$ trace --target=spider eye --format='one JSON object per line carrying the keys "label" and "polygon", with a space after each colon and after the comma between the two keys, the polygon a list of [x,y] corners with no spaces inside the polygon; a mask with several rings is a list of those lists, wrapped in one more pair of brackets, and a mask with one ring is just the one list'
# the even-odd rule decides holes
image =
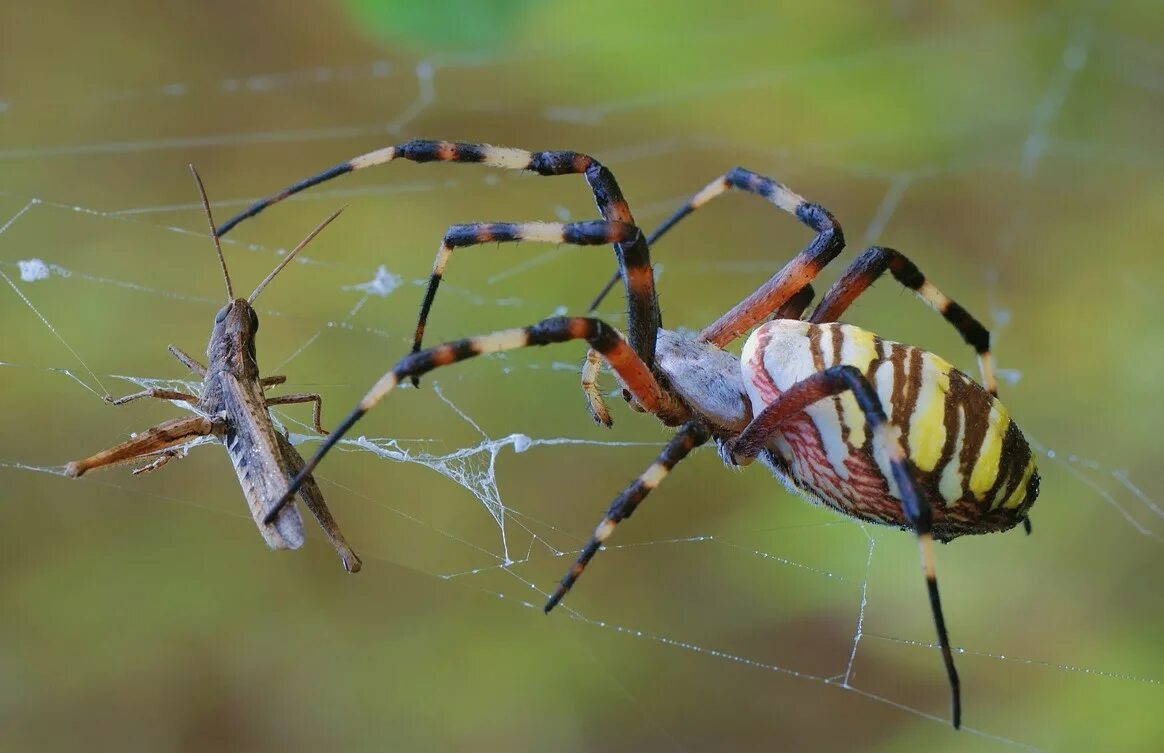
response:
{"label": "spider eye", "polygon": [[215,319],[215,323],[219,324],[223,322],[227,316],[231,308],[231,304],[227,304],[219,310],[216,314]]}

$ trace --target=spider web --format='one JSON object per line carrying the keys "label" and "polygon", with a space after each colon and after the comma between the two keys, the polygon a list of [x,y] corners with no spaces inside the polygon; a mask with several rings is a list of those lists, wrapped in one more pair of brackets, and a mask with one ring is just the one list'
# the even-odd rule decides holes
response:
{"label": "spider web", "polygon": [[[584,149],[615,169],[643,226],[654,226],[705,180],[736,163],[776,176],[835,211],[851,239],[844,258],[883,239],[907,251],[938,284],[986,319],[993,332],[1007,401],[1040,452],[1044,489],[1029,542],[1014,534],[942,547],[939,566],[975,749],[1065,749],[1079,743],[1061,710],[1115,694],[1128,706],[1113,722],[1141,731],[1126,749],[1162,738],[1141,713],[1161,701],[1164,673],[1156,643],[1141,637],[1129,653],[1118,646],[1163,610],[1143,571],[1160,562],[1164,515],[1143,406],[1155,404],[1153,383],[1118,376],[1135,358],[1095,371],[1114,351],[1101,338],[1152,311],[1160,266],[1134,251],[1143,241],[1130,227],[1101,241],[1112,250],[1104,263],[1058,227],[1066,205],[1127,214],[1161,187],[1160,138],[1136,130],[1164,93],[1164,47],[1114,21],[1101,5],[1071,9],[976,23],[953,38],[951,55],[987,44],[1019,48],[1040,61],[1011,93],[1024,102],[975,121],[939,116],[936,142],[902,154],[885,148],[894,135],[876,130],[836,142],[795,136],[798,147],[774,146],[712,118],[668,131],[667,117],[692,110],[709,111],[806,81],[833,82],[872,67],[889,75],[943,55],[943,44],[913,36],[792,65],[766,66],[753,59],[686,82],[543,101],[509,100],[492,85],[534,66],[569,66],[587,59],[583,44],[413,58],[401,54],[344,65],[325,58],[291,70],[231,72],[4,100],[0,115],[16,125],[49,112],[172,113],[183,124],[140,130],[128,119],[103,123],[90,138],[8,144],[0,157],[20,174],[0,192],[0,275],[6,337],[0,360],[17,426],[43,414],[83,415],[81,435],[5,442],[0,464],[8,484],[82,505],[90,493],[168,501],[242,537],[247,525],[225,472],[221,487],[192,486],[174,465],[222,463],[212,441],[185,447],[191,457],[141,480],[115,469],[76,486],[56,485],[64,463],[174,414],[166,405],[107,411],[99,398],[147,387],[198,390],[165,355],[167,341],[194,351],[221,300],[202,220],[179,166],[192,158],[204,170],[219,221],[267,191],[367,148],[417,135]],[[718,716],[763,728],[775,703],[854,714],[859,733],[889,719],[902,739],[945,731],[946,693],[908,537],[847,521],[797,503],[760,470],[726,474],[712,452],[699,451],[624,525],[560,610],[574,649],[643,717],[658,711],[648,683],[618,672],[627,657],[697,699],[678,673],[719,686]],[[339,445],[320,477],[334,511],[368,565],[398,564],[453,602],[478,593],[505,605],[499,628],[521,637],[612,496],[648,463],[667,438],[650,419],[618,411],[613,433],[589,426],[575,386],[581,349],[559,348],[486,357],[434,373],[421,390],[394,395]],[[263,295],[259,352],[265,373],[288,373],[293,390],[321,390],[332,422],[406,347],[430,256],[446,224],[476,219],[583,219],[594,214],[578,184],[458,167],[392,165],[299,195],[223,239],[237,286],[256,281],[318,216],[347,201],[352,209]],[[522,246],[455,255],[430,328],[430,343],[580,310],[611,269],[609,257],[583,249]],[[794,222],[740,200],[722,199],[653,251],[668,326],[700,326],[752,288],[804,240]],[[886,283],[854,308],[851,320],[971,363],[941,322]],[[190,126],[182,116],[223,97],[234,107],[271,110],[262,127],[236,130]],[[950,207],[969,187],[999,191],[972,215],[992,221],[949,238]],[[1137,100],[1121,131],[1089,120],[1106,91],[1117,106]],[[318,440],[294,407],[275,414],[306,455]],[[705,28],[694,44],[706,53],[741,40],[738,25]],[[1028,714],[1008,713],[1008,687],[1054,696]],[[115,168],[150,177],[156,187],[104,188],[102,177]],[[1151,330],[1121,341],[1158,360],[1162,338]],[[286,119],[285,110],[340,101],[336,112]],[[1052,307],[1073,335],[1035,330],[1051,320],[1038,307]],[[661,725],[642,733],[656,748],[680,742]],[[1132,197],[1120,208],[1098,187],[1118,181]],[[1135,599],[1105,592],[1138,576]],[[1080,549],[1091,552],[1089,580],[1071,562]],[[1042,275],[1055,283],[1047,292],[1015,286],[1013,276],[1036,286]],[[1092,270],[1104,289],[1073,273],[1072,265]],[[21,503],[10,498],[5,520],[18,521]],[[820,710],[804,729],[827,726]],[[616,304],[602,315],[621,327]]]}

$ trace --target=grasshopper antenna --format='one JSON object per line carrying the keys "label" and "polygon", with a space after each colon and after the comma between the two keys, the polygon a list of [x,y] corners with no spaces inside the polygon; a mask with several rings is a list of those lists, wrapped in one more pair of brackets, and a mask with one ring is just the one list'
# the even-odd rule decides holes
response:
{"label": "grasshopper antenna", "polygon": [[247,299],[248,304],[253,304],[260,293],[276,276],[279,272],[283,270],[303,248],[307,246],[319,233],[342,213],[346,207],[341,207],[320,223],[289,253],[283,259],[259,284]]}
{"label": "grasshopper antenna", "polygon": [[218,235],[205,189],[201,178],[193,164],[191,162],[188,166],[195,180],[210,227],[211,236],[215,246],[224,277],[228,296],[226,301],[230,302],[234,299],[232,285]]}

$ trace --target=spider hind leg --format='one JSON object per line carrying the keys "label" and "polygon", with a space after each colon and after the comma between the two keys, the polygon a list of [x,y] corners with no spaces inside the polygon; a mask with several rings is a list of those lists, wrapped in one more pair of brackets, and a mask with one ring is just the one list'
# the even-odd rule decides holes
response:
{"label": "spider hind leg", "polygon": [[960,305],[948,297],[929,281],[916,265],[903,254],[891,248],[875,246],[864,250],[829,289],[808,320],[814,323],[837,321],[844,311],[879,278],[888,270],[901,285],[913,292],[957,329],[964,341],[974,349],[977,355],[983,385],[992,395],[997,396],[997,386],[990,347],[990,332]]}
{"label": "spider hind leg", "polygon": [[898,433],[887,417],[876,390],[859,370],[849,364],[827,368],[789,386],[762,410],[736,439],[725,444],[725,453],[734,463],[741,464],[765,451],[771,438],[792,418],[802,414],[805,408],[823,399],[846,392],[852,393],[871,430],[872,439],[888,459],[892,476],[899,490],[902,513],[916,535],[934,623],[951,691],[952,723],[958,729],[961,721],[960,682],[954,662],[939,594],[933,550],[933,510],[915,476],[916,472],[902,448]]}

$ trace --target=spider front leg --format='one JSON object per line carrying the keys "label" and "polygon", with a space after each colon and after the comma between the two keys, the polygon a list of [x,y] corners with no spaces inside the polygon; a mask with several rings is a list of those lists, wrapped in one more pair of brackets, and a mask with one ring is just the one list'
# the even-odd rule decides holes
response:
{"label": "spider front leg", "polygon": [[589,563],[620,522],[630,517],[647,495],[661,483],[675,465],[688,456],[691,451],[705,443],[711,437],[708,428],[701,421],[689,421],[673,438],[650,466],[615,499],[589,541],[581,551],[574,564],[544,606],[544,611],[548,614],[567,594],[584,571]]}
{"label": "spider front leg", "polygon": [[687,419],[687,410],[678,399],[662,389],[648,366],[613,328],[598,319],[574,317],[553,317],[534,325],[456,341],[405,356],[371,388],[358,405],[325,440],[319,449],[292,481],[287,491],[269,510],[266,520],[273,520],[323,458],[363,415],[373,408],[402,381],[423,375],[435,369],[484,354],[583,339],[604,358],[639,405],[669,425],[678,425]]}
{"label": "spider front leg", "polygon": [[[224,236],[239,223],[294,194],[351,172],[386,164],[398,159],[422,163],[434,162],[473,163],[511,170],[532,172],[541,176],[582,175],[590,188],[597,208],[605,221],[632,224],[636,221],[612,172],[590,155],[571,151],[529,151],[522,149],[450,141],[414,140],[357,156],[275,193],[255,203],[217,228],[217,236]],[[657,332],[661,322],[647,242],[640,234],[627,242],[616,244],[615,250],[628,301],[628,329],[630,345],[643,361],[653,363]]]}
{"label": "spider front leg", "polygon": [[997,386],[990,349],[990,332],[960,305],[948,297],[929,281],[916,265],[895,249],[874,246],[865,250],[830,288],[810,317],[809,321],[819,323],[836,321],[851,304],[888,270],[899,283],[913,292],[957,329],[967,344],[974,348],[978,359],[983,385],[992,395],[997,396]]}
{"label": "spider front leg", "polygon": [[953,659],[939,594],[933,550],[932,522],[933,511],[901,446],[898,430],[890,424],[875,389],[858,369],[847,365],[828,368],[790,386],[760,412],[736,439],[722,443],[721,453],[727,461],[737,465],[749,463],[766,449],[772,436],[779,431],[786,421],[817,401],[848,391],[852,392],[869,426],[873,442],[888,460],[894,480],[899,490],[902,509],[906,519],[915,530],[933,618],[951,690],[953,727],[959,728],[961,719],[960,683]]}
{"label": "spider front leg", "polygon": [[543,243],[588,246],[601,246],[631,242],[641,237],[639,229],[632,224],[621,222],[597,221],[585,221],[568,223],[530,222],[524,223],[480,223],[451,225],[446,233],[436,255],[414,334],[413,353],[421,349],[426,323],[438,289],[454,249],[492,243],[529,241]]}

